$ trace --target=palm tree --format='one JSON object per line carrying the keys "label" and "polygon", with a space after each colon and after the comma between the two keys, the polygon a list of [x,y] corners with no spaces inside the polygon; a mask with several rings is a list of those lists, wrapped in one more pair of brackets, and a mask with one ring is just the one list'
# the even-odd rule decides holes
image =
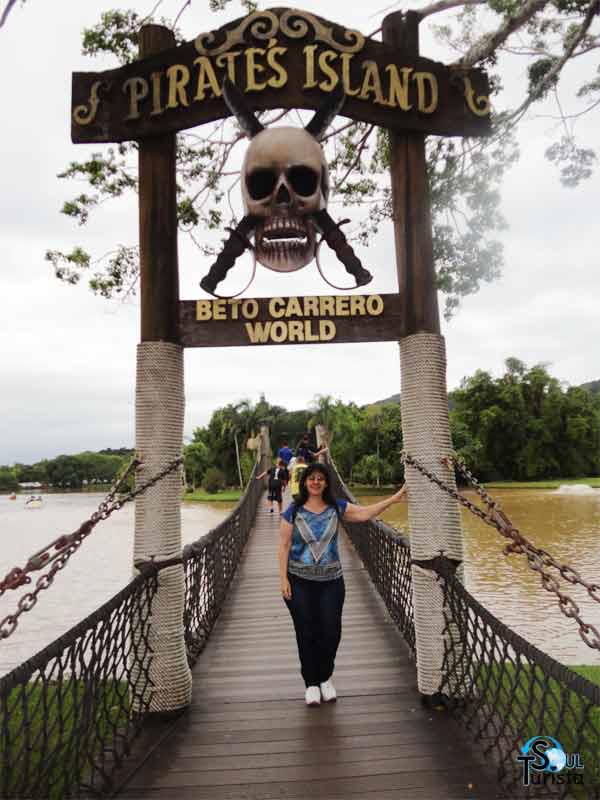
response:
{"label": "palm tree", "polygon": [[235,448],[236,462],[240,488],[243,489],[243,480],[240,461],[238,437],[239,433],[243,431],[244,427],[242,417],[239,412],[239,407],[249,403],[247,401],[243,401],[235,405],[229,403],[222,411],[222,416],[221,435],[228,439],[233,438]]}
{"label": "palm tree", "polygon": [[312,415],[308,422],[309,427],[313,428],[318,424],[324,425],[328,433],[328,444],[330,447],[335,428],[336,408],[335,409],[336,402],[331,395],[316,395],[311,404],[311,409]]}

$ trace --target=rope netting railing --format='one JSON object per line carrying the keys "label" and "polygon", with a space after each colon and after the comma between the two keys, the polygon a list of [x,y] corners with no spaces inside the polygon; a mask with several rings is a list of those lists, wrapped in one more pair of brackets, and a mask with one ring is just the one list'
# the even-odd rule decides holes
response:
{"label": "rope netting railing", "polygon": [[[479,745],[485,759],[496,766],[500,786],[508,798],[552,797],[600,800],[600,687],[538,649],[495,617],[465,589],[452,561],[441,555],[430,562],[443,588],[445,622],[442,679],[437,696]],[[416,652],[412,601],[410,541],[393,528],[377,520],[367,523],[344,525],[374,584],[411,650]],[[567,769],[563,774],[530,770],[530,786],[524,786],[523,750],[532,737],[553,737],[572,761],[576,753],[584,769]],[[338,495],[356,503],[330,460]],[[582,638],[593,647],[596,629],[591,625],[583,629]],[[591,596],[594,600],[598,587],[593,584]],[[462,504],[468,508],[474,504],[467,501]]]}
{"label": "rope netting railing", "polygon": [[183,551],[183,561],[185,573],[185,597],[184,626],[187,654],[190,665],[194,662],[204,647],[221,608],[249,535],[264,488],[263,482],[255,480],[255,476],[262,470],[262,462],[258,462],[255,466],[243,495],[227,518],[200,540],[186,546]]}
{"label": "rope netting railing", "polygon": [[[116,776],[150,712],[153,689],[151,674],[153,660],[152,637],[152,605],[157,594],[159,570],[183,562],[185,573],[185,599],[184,624],[187,655],[191,664],[202,649],[219,612],[250,532],[264,484],[254,479],[259,468],[257,464],[242,498],[226,519],[203,538],[183,549],[182,557],[161,561],[135,562],[140,574],[105,604],[37,654],[0,679],[0,797],[59,799],[70,797],[113,794]],[[30,580],[27,573],[52,563],[61,569],[94,525],[180,464],[179,458],[141,487],[117,499],[115,486],[94,516],[69,537],[60,537],[43,550],[49,556],[30,560],[24,569],[12,569],[3,583],[3,590],[16,589]],[[35,603],[25,597],[16,614],[5,621],[7,635],[13,634],[19,614],[33,609]],[[39,578],[36,590],[49,588],[51,582]]]}
{"label": "rope netting railing", "polygon": [[129,752],[130,744],[140,730],[150,699],[151,687],[148,672],[152,656],[148,638],[153,599],[157,586],[156,570],[154,575],[139,575],[108,602],[36,655],[0,679],[0,796],[4,798],[47,798],[54,800],[82,794],[106,792],[111,787],[111,776]]}
{"label": "rope netting railing", "polygon": [[[344,523],[344,527],[390,614],[412,653],[415,654],[415,635],[412,593],[411,559],[409,542],[406,536],[392,527],[379,520],[358,523]],[[334,478],[336,495],[354,503],[358,502],[342,480],[333,461],[329,458],[328,462]]]}
{"label": "rope netting railing", "polygon": [[[443,585],[445,615],[447,631],[441,692],[448,698],[448,707],[481,746],[485,757],[497,765],[499,779],[510,797],[546,796],[600,799],[600,687],[555,660],[525,640],[487,611],[464,587],[447,561],[440,560],[437,570]],[[553,737],[570,756],[579,755],[577,762],[582,767],[562,773],[528,771],[518,759],[530,738],[540,736]]]}

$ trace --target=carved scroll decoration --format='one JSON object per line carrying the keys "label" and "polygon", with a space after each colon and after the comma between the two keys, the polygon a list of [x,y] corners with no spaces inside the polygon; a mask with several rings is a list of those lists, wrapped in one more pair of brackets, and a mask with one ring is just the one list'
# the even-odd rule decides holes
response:
{"label": "carved scroll decoration", "polygon": [[91,124],[95,119],[101,99],[99,95],[101,89],[107,91],[110,89],[110,84],[105,81],[97,81],[92,84],[87,104],[83,104],[76,107],[73,111],[72,116],[75,123],[81,126],[85,126]]}
{"label": "carved scroll decoration", "polygon": [[472,85],[471,79],[467,76],[463,76],[464,86],[464,93],[466,102],[470,111],[475,115],[481,117],[488,116],[491,112],[491,103],[489,97],[484,95],[476,95],[476,92]]}
{"label": "carved scroll decoration", "polygon": [[336,41],[332,28],[325,25],[310,13],[294,9],[285,9],[279,18],[273,11],[256,11],[244,19],[237,28],[227,31],[225,41],[220,45],[212,46],[216,38],[215,32],[201,34],[194,40],[195,48],[200,55],[215,56],[228,51],[237,45],[247,43],[247,31],[255,39],[267,42],[267,47],[276,42],[276,36],[279,32],[290,39],[304,38],[312,29],[315,41],[320,41],[341,52],[356,53],[364,47],[364,37],[359,31],[346,29],[343,35],[346,43]]}

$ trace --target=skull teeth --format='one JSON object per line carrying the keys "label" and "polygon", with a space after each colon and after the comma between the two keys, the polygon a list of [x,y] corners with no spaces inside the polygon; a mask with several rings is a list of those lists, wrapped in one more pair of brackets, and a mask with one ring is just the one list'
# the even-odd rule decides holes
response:
{"label": "skull teeth", "polygon": [[265,250],[269,250],[283,246],[287,246],[289,248],[296,248],[305,247],[307,242],[307,235],[299,236],[290,235],[274,237],[268,237],[265,235],[262,240],[261,245]]}
{"label": "skull teeth", "polygon": [[300,219],[292,218],[279,218],[275,217],[266,222],[263,232],[263,240],[265,244],[275,241],[284,241],[293,244],[297,242],[305,244],[308,237],[306,227]]}
{"label": "skull teeth", "polygon": [[300,268],[310,262],[314,256],[314,231],[310,222],[310,218],[286,215],[267,217],[262,224],[258,225],[255,235],[257,260],[266,267],[279,272],[289,272]]}

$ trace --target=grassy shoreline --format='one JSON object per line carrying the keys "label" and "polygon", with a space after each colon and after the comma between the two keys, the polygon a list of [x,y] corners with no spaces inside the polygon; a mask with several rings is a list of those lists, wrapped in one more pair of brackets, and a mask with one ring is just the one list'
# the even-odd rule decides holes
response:
{"label": "grassy shoreline", "polygon": [[241,489],[233,489],[225,490],[212,494],[200,489],[198,489],[192,492],[188,492],[183,495],[183,501],[202,502],[237,502],[241,497],[243,493]]}

